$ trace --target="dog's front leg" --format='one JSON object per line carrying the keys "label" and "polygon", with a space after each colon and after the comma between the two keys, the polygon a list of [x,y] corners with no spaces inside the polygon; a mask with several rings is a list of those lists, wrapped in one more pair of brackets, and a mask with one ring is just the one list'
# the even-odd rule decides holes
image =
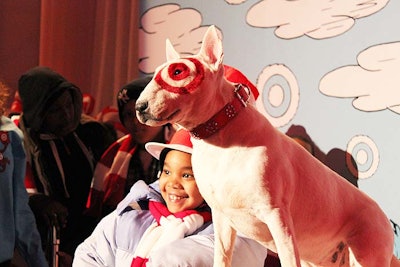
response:
{"label": "dog's front leg", "polygon": [[294,234],[293,222],[290,215],[288,211],[282,208],[270,212],[267,218],[264,218],[264,221],[266,221],[272,235],[282,267],[301,267],[299,254],[296,241]]}
{"label": "dog's front leg", "polygon": [[214,267],[230,267],[231,265],[235,239],[236,237],[236,231],[230,225],[230,221],[221,213],[213,210],[212,213],[213,220],[213,224],[215,235],[214,260]]}

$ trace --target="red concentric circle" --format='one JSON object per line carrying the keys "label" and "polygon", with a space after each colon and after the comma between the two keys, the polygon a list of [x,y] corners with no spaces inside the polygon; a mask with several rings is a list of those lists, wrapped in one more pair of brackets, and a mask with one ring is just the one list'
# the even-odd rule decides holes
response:
{"label": "red concentric circle", "polygon": [[173,93],[182,94],[187,94],[195,90],[200,85],[204,78],[204,68],[201,62],[194,58],[184,58],[167,65],[158,72],[155,77],[155,81],[159,84],[161,88]]}

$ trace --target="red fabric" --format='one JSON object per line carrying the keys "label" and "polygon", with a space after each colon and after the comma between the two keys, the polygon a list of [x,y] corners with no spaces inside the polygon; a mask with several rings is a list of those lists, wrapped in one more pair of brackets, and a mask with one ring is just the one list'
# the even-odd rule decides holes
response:
{"label": "red fabric", "polygon": [[34,180],[32,170],[30,164],[27,162],[25,178],[24,182],[27,190],[36,190],[36,186]]}
{"label": "red fabric", "polygon": [[95,103],[95,100],[93,96],[87,93],[83,93],[83,112],[88,115],[92,115],[91,114],[93,111]]}
{"label": "red fabric", "polygon": [[148,262],[148,259],[146,258],[137,257],[132,261],[131,266],[132,267],[145,267],[147,262]]}
{"label": "red fabric", "polygon": [[94,216],[99,216],[101,213],[103,203],[114,207],[124,198],[124,194],[127,172],[130,160],[137,147],[133,141],[131,135],[126,135],[115,142],[104,152],[100,160],[97,164],[95,170],[91,188],[86,206],[87,208],[87,214],[90,214]]}
{"label": "red fabric", "polygon": [[103,202],[111,206],[116,206],[124,197],[124,190],[126,181],[126,177],[122,177],[118,174],[112,173],[108,175],[105,186],[104,194],[104,198]]}
{"label": "red fabric", "polygon": [[26,162],[26,166],[25,179],[24,181],[26,190],[28,190],[28,192],[35,192],[37,191],[35,181],[33,177],[32,169],[30,164],[28,163],[30,162]]}
{"label": "red fabric", "polygon": [[91,216],[96,218],[100,218],[102,213],[102,209],[104,196],[104,192],[93,188],[91,188],[89,193],[87,202],[86,206],[87,210],[85,212],[86,215]]}
{"label": "red fabric", "polygon": [[181,129],[177,131],[176,131],[171,140],[169,143],[170,144],[176,144],[183,145],[187,147],[193,148],[192,142],[191,142],[188,131]]}
{"label": "red fabric", "polygon": [[200,214],[203,218],[205,223],[211,221],[211,213],[209,212],[199,212],[195,210],[186,210],[179,212],[175,213],[171,213],[165,205],[159,202],[154,201],[150,201],[149,204],[149,209],[151,212],[154,218],[156,219],[159,224],[160,222],[160,218],[163,217],[169,217],[167,216],[173,215],[178,218],[182,219],[186,216],[193,214]]}
{"label": "red fabric", "polygon": [[13,103],[12,101],[9,113],[12,114],[20,114],[22,111],[22,104],[20,96],[18,91],[16,91],[14,96]]}
{"label": "red fabric", "polygon": [[111,155],[116,155],[116,154],[121,147],[121,143],[117,141],[118,142],[113,143],[104,153],[101,158],[100,162],[109,168],[111,167],[114,159],[115,158]]}
{"label": "red fabric", "polygon": [[19,127],[19,123],[20,115],[13,115],[9,118],[14,122],[15,125]]}
{"label": "red fabric", "polygon": [[227,80],[234,83],[240,83],[248,86],[254,96],[255,99],[257,99],[259,95],[259,92],[256,86],[250,81],[247,78],[243,73],[236,69],[230,66],[226,65],[224,65],[224,75]]}

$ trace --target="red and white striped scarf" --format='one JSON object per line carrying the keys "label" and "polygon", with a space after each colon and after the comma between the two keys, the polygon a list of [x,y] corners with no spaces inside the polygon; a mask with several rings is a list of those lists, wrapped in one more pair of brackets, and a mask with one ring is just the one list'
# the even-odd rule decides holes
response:
{"label": "red and white striped scarf", "polygon": [[102,205],[106,204],[110,206],[116,206],[124,197],[124,192],[130,161],[137,148],[136,143],[132,141],[132,136],[128,134],[119,139],[115,142],[106,150],[97,164],[95,169],[87,205],[87,214],[97,217],[101,215]]}
{"label": "red and white striped scarf", "polygon": [[198,229],[206,222],[211,221],[211,212],[207,211],[200,212],[195,210],[187,210],[172,214],[163,203],[153,201],[149,201],[149,209],[156,220],[144,233],[140,240],[135,252],[131,267],[145,267],[148,261],[148,257],[151,251],[155,251],[160,247],[168,244],[175,240],[181,239],[193,233]]}

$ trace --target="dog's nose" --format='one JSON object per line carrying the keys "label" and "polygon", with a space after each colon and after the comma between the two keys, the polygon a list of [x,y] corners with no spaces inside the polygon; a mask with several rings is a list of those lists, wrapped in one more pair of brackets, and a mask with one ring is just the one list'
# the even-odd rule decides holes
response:
{"label": "dog's nose", "polygon": [[144,113],[145,111],[148,107],[148,103],[147,101],[145,102],[137,102],[135,106],[136,111],[138,111],[140,113]]}

